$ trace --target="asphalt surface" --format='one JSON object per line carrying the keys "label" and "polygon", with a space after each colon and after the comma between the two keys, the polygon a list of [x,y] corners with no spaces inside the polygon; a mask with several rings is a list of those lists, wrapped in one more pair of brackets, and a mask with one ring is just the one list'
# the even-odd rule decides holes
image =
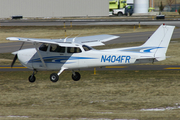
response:
{"label": "asphalt surface", "polygon": [[[97,68],[97,70],[180,70],[180,66],[162,65],[130,65],[126,66],[113,66],[102,68]],[[150,31],[152,32],[145,32],[133,33],[117,34],[121,37],[120,38],[107,42],[106,44],[124,43],[133,42],[137,42],[144,41],[144,42],[152,35],[154,31]],[[36,22],[30,21],[21,21],[12,20],[8,21],[0,21],[0,25],[3,26],[60,26],[64,25],[64,22],[62,21],[34,21]],[[72,25],[137,25],[140,23],[137,21],[132,21],[128,22],[124,21],[81,21],[74,21],[73,20]],[[20,48],[21,44],[21,42],[14,42],[12,43],[4,43],[0,44],[0,53],[7,53],[16,51]],[[168,25],[173,25],[177,27],[180,27],[180,21],[141,21],[141,25],[160,25],[164,23]],[[13,68],[8,67],[10,66],[0,66],[0,71],[28,71],[30,70],[21,66],[16,66]],[[172,39],[179,38],[180,38],[180,29],[175,29],[174,33],[173,34]],[[22,49],[26,48],[30,48],[34,46],[30,43],[25,43]],[[86,70],[93,70],[93,68],[89,69],[83,69]],[[71,23],[68,20],[69,24]]]}
{"label": "asphalt surface", "polygon": [[52,21],[46,20],[14,20],[1,20],[0,22],[0,26],[63,26],[65,22],[65,25],[71,25],[72,22],[72,25],[139,25],[139,21],[141,25],[160,25],[164,23],[165,24],[170,25],[174,25],[178,27],[180,27],[180,20],[125,20],[121,19],[113,20],[103,20],[99,19],[101,20],[56,20]]}

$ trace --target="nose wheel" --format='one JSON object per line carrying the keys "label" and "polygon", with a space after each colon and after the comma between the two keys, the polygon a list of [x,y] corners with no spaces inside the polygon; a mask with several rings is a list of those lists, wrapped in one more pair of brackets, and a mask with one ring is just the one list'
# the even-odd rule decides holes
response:
{"label": "nose wheel", "polygon": [[34,75],[30,75],[29,78],[29,82],[33,83],[34,81],[35,83],[36,77]]}
{"label": "nose wheel", "polygon": [[30,75],[28,79],[30,83],[31,81],[31,83],[35,82],[36,78],[35,75],[37,72],[38,71],[34,70],[32,75]]}

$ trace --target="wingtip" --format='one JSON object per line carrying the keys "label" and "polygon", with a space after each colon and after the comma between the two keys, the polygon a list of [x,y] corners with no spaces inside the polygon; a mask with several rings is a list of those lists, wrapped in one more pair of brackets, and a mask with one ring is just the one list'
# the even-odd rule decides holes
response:
{"label": "wingtip", "polygon": [[15,41],[19,41],[20,39],[21,38],[13,37],[7,37],[6,40]]}

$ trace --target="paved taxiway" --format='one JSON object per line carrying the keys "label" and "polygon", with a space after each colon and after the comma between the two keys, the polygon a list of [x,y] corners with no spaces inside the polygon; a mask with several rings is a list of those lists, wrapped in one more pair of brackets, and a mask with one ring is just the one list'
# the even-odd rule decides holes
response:
{"label": "paved taxiway", "polygon": [[[130,65],[126,66],[115,66],[117,67],[112,66],[103,68],[97,68],[97,70],[180,70],[180,66],[162,65]],[[129,33],[121,34],[117,34],[122,37],[119,38],[108,42],[106,44],[126,43],[131,42],[137,42],[141,41],[145,42],[152,34],[155,31],[151,31],[149,32]],[[64,24],[63,21],[34,21],[36,22],[30,21],[3,21],[5,22],[0,21],[1,26],[60,26]],[[122,22],[114,21],[90,21],[72,21],[73,25],[136,25],[140,23],[136,21],[127,22],[121,21]],[[12,43],[4,43],[0,44],[0,53],[7,53],[16,51],[20,48],[21,44],[20,42],[14,42]],[[180,21],[142,21],[141,24],[144,25],[160,25],[163,23],[170,25],[175,25],[176,27],[180,27]],[[0,71],[22,71],[29,70],[26,68],[21,67],[23,66],[16,66],[16,67],[12,69],[8,66],[0,66]],[[172,39],[176,38],[180,38],[180,29],[175,29],[174,33],[173,34]],[[24,48],[29,48],[34,46],[30,43],[25,43],[23,47]],[[94,69],[90,69],[88,70],[92,70]]]}
{"label": "paved taxiway", "polygon": [[126,20],[120,19],[106,20],[100,19],[98,20],[56,20],[52,21],[48,20],[1,20],[0,23],[1,26],[63,26],[65,21],[66,26],[67,25],[71,25],[71,21],[72,23],[72,25],[139,25],[139,21],[141,25],[160,25],[164,23],[168,25],[174,25],[178,27],[180,27],[180,21],[178,20]]}

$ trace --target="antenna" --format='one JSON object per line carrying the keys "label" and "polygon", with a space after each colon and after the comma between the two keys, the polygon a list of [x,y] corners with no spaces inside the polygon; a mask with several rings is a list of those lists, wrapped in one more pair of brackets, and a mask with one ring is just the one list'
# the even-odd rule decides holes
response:
{"label": "antenna", "polygon": [[81,35],[81,33],[78,35],[74,38],[73,39],[72,43],[73,42],[74,43],[76,38],[80,35]]}
{"label": "antenna", "polygon": [[72,42],[74,43],[76,38],[77,37],[75,37]]}
{"label": "antenna", "polygon": [[68,37],[67,36],[64,40],[65,43],[66,41]]}
{"label": "antenna", "polygon": [[66,42],[67,38],[73,35],[73,32],[72,34],[64,39],[64,42]]}

